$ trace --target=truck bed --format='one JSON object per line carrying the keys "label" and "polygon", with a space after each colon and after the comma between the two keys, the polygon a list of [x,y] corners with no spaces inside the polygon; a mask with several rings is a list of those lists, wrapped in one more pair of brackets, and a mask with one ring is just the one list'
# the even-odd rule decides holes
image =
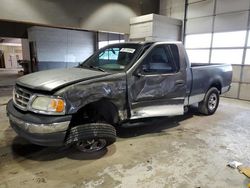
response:
{"label": "truck bed", "polygon": [[193,81],[191,85],[191,90],[189,97],[189,104],[191,104],[202,101],[208,89],[212,86],[212,81],[214,85],[214,80],[216,80],[216,84],[213,86],[215,86],[219,89],[220,89],[221,94],[229,90],[232,76],[232,68],[230,64],[211,64],[197,63],[193,63],[195,64],[191,64],[191,69],[190,67],[191,72],[191,76]]}
{"label": "truck bed", "polygon": [[[209,63],[191,63],[191,67],[203,67],[204,66],[222,65],[222,64],[209,64]],[[223,64],[223,65],[225,65]]]}

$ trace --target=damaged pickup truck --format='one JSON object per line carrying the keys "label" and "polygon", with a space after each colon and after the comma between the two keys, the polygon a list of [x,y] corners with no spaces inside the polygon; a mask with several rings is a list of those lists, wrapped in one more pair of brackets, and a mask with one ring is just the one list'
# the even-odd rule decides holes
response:
{"label": "damaged pickup truck", "polygon": [[182,115],[188,106],[197,103],[199,112],[208,116],[215,112],[219,104],[219,95],[229,91],[232,78],[232,65],[216,64],[190,64],[182,43],[156,42],[145,42],[143,43],[123,43],[110,45],[99,50],[84,62],[75,68],[51,70],[38,72],[21,77],[16,82],[13,93],[13,99],[8,102],[7,111],[12,128],[21,136],[35,144],[46,146],[54,146],[73,145],[82,152],[91,152],[98,151],[115,142],[116,138],[116,127],[127,121],[142,118]]}

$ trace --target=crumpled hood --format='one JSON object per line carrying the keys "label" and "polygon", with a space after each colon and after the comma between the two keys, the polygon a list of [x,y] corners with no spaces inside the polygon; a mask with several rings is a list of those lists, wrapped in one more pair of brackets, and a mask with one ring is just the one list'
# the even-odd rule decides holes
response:
{"label": "crumpled hood", "polygon": [[44,71],[39,72],[30,74],[22,77],[18,79],[16,83],[22,86],[38,90],[51,91],[61,87],[81,81],[87,80],[104,76],[110,74],[103,72],[80,68],[69,68],[65,69],[56,69]]}

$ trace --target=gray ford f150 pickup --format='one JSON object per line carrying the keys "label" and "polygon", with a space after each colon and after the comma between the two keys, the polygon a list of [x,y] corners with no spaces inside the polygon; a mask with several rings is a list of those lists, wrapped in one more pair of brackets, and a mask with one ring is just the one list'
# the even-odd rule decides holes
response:
{"label": "gray ford f150 pickup", "polygon": [[216,111],[219,103],[219,95],[229,90],[232,78],[232,65],[216,64],[198,64],[190,65],[184,48],[181,43],[157,42],[145,42],[143,43],[131,43],[113,44],[99,50],[76,68],[62,69],[43,71],[23,76],[17,80],[13,93],[13,99],[8,102],[7,111],[12,128],[21,136],[33,143],[40,145],[49,146],[75,145],[80,151],[89,152],[100,150],[116,141],[116,131],[115,127],[126,121],[134,119],[162,116],[183,115],[185,107],[197,103],[199,111],[203,114],[210,115]]}

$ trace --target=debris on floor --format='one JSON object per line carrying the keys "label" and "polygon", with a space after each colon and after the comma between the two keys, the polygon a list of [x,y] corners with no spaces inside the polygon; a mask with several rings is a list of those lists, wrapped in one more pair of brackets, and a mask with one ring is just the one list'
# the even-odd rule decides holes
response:
{"label": "debris on floor", "polygon": [[[250,178],[250,167],[246,166],[243,166],[243,163],[236,161],[232,161],[230,162],[226,165],[234,169],[238,169],[238,171],[242,174],[243,174],[248,178]],[[250,183],[246,186],[248,186],[248,188],[250,188]]]}
{"label": "debris on floor", "polygon": [[230,161],[232,162],[228,162],[227,166],[231,167],[231,168],[235,169],[242,165],[243,165],[243,164],[237,161]]}

